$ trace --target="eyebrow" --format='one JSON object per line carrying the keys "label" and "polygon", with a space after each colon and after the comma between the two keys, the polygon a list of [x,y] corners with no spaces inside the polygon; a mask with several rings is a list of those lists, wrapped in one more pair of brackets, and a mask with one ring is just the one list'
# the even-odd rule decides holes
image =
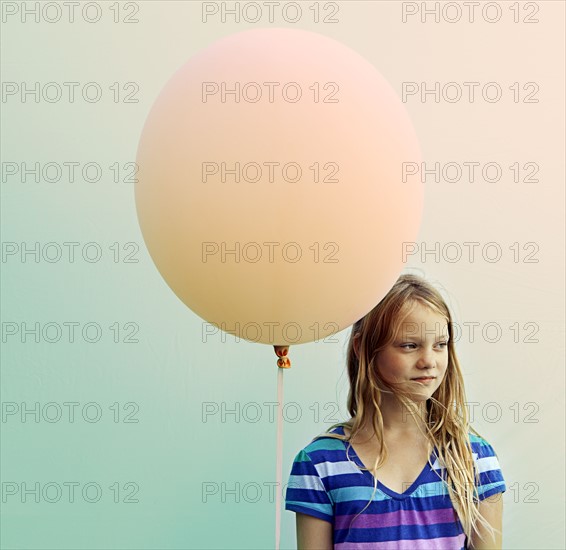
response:
{"label": "eyebrow", "polygon": [[[409,340],[411,339],[419,341],[422,339],[418,337],[411,335],[404,336],[406,337],[400,336],[396,339],[399,340]],[[440,339],[444,339],[449,340],[449,335],[441,335],[437,338]]]}

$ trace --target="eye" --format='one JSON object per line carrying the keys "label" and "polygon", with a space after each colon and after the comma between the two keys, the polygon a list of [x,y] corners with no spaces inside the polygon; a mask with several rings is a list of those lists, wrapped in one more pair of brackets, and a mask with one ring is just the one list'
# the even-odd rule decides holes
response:
{"label": "eye", "polygon": [[[416,344],[412,343],[404,343],[406,344],[401,344],[400,347],[404,349],[414,349],[416,346]],[[412,346],[414,347],[409,347]]]}
{"label": "eye", "polygon": [[446,342],[440,342],[439,341],[438,346],[442,346],[445,347],[449,344]]}

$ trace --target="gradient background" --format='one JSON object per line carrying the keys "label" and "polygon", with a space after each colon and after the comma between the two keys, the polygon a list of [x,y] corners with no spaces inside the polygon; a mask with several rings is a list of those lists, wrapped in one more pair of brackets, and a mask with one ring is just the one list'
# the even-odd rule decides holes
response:
{"label": "gradient background", "polygon": [[[2,257],[2,323],[11,323],[98,323],[103,331],[99,343],[86,343],[78,332],[75,342],[36,343],[31,335],[24,344],[16,335],[2,339],[2,406],[79,402],[75,422],[3,416],[1,448],[1,548],[92,549],[274,548],[275,502],[266,485],[275,481],[275,425],[263,403],[276,401],[276,359],[271,346],[257,345],[224,334],[203,338],[204,322],[181,303],[164,282],[147,254],[136,218],[132,183],[114,181],[108,165],[133,162],[144,119],[165,82],[192,54],[222,36],[248,28],[270,25],[265,15],[259,23],[222,23],[218,15],[202,23],[200,2],[144,2],[136,2],[138,23],[121,22],[134,9],[121,2],[120,23],[113,23],[112,2],[98,2],[103,15],[99,22],[51,23],[8,17],[2,25],[2,83],[98,82],[104,90],[101,102],[22,102],[18,96],[2,99],[1,162],[96,162],[105,168],[100,182],[21,180],[16,177],[2,179],[2,243],[96,242],[103,248],[102,260],[91,264],[80,258],[52,263],[14,256]],[[530,3],[538,8],[538,23],[521,22],[533,10],[520,1],[520,23],[514,23],[511,2],[498,2],[504,16],[496,23],[486,23],[478,10],[475,23],[422,22],[415,16],[401,23],[402,2],[340,2],[339,23],[314,23],[306,2],[300,22],[288,25],[277,13],[273,26],[295,26],[337,38],[370,60],[401,95],[401,82],[497,81],[505,92],[499,103],[407,100],[406,107],[414,123],[426,162],[498,162],[504,169],[501,181],[426,182],[424,219],[418,241],[430,249],[437,243],[497,242],[503,257],[493,264],[476,254],[475,260],[411,256],[406,265],[441,287],[458,323],[480,323],[473,342],[466,331],[457,344],[470,402],[475,402],[474,426],[496,448],[509,489],[504,496],[504,549],[564,548],[564,58],[564,3],[551,1]],[[285,401],[298,404],[288,409],[284,430],[283,478],[285,482],[295,453],[330,424],[344,419],[348,385],[344,367],[348,328],[326,341],[291,347],[292,369],[285,372]],[[7,483],[81,483],[73,503],[64,495],[55,503],[6,494]],[[538,103],[514,103],[509,85],[536,81]],[[109,85],[137,82],[137,103],[113,102]],[[508,165],[537,162],[537,182],[514,181]],[[282,548],[295,548],[295,513],[282,512]],[[510,245],[536,242],[535,263],[514,260]],[[91,481],[103,488],[99,503],[85,502],[79,490]],[[102,408],[100,421],[88,423],[81,416],[82,406],[92,401]],[[202,416],[204,402],[239,410],[241,414]],[[480,333],[488,322],[502,326],[501,340],[492,343]],[[126,242],[139,245],[134,264],[123,262]],[[137,342],[126,343],[127,323],[138,325]],[[202,486],[215,483],[220,492],[205,499]],[[115,262],[110,246],[117,241],[121,248],[120,262]],[[536,342],[525,342],[531,332],[526,323],[537,324]],[[123,502],[132,492],[127,483],[137,484],[136,502]],[[122,327],[117,344],[109,327],[116,322]],[[222,496],[219,488],[234,489],[239,483],[240,492]],[[519,343],[509,327],[519,322]],[[114,422],[113,403],[119,403],[119,422]],[[119,503],[109,486],[120,484]],[[257,403],[263,415],[253,423]]]}

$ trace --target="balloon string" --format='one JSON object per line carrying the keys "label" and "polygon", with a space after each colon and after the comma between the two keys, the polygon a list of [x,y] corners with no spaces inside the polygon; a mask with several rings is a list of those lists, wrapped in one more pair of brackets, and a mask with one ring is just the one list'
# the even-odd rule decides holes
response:
{"label": "balloon string", "polygon": [[274,350],[279,359],[277,362],[278,367],[277,388],[277,436],[276,459],[276,513],[275,550],[279,550],[280,544],[281,520],[282,473],[283,430],[283,370],[292,367],[288,357],[289,345],[274,345]]}
{"label": "balloon string", "polygon": [[284,368],[278,368],[277,385],[277,399],[278,403],[277,428],[276,475],[276,534],[275,549],[279,550],[280,546],[281,516],[282,479],[282,461],[283,439],[283,376]]}
{"label": "balloon string", "polygon": [[281,495],[283,491],[283,477],[282,473],[283,469],[283,370],[291,368],[291,362],[287,356],[289,352],[289,346],[272,346],[278,358],[277,363],[278,368],[277,371],[277,452],[275,472],[275,550],[279,550],[279,543],[281,539]]}

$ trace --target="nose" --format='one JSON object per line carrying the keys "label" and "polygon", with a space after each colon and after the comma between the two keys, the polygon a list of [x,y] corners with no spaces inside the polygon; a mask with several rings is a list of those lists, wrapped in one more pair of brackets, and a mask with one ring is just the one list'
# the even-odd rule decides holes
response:
{"label": "nose", "polygon": [[433,350],[429,349],[424,349],[420,355],[417,362],[417,368],[422,369],[432,369],[436,367],[436,359]]}

